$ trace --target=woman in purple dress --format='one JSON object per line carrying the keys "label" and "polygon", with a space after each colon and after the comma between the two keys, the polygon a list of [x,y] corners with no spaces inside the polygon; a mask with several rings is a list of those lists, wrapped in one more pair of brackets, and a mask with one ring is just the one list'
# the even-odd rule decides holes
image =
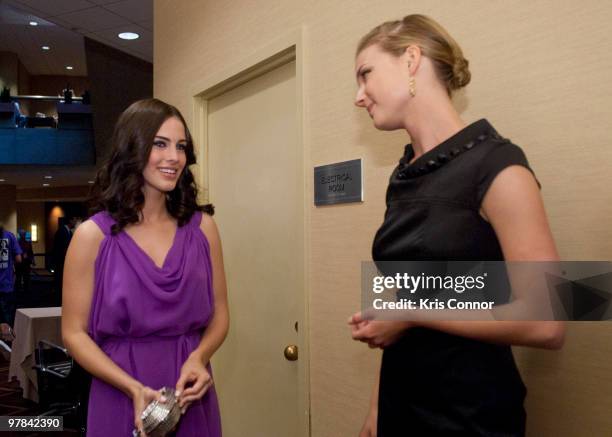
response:
{"label": "woman in purple dress", "polygon": [[138,434],[143,435],[141,414],[147,404],[155,399],[165,401],[159,390],[165,386],[175,387],[183,415],[176,429],[176,436],[221,437],[220,417],[209,361],[226,336],[229,322],[225,278],[219,234],[212,218],[212,205],[198,206],[196,184],[188,167],[196,162],[192,139],[182,116],[177,109],[155,98],[135,102],[120,116],[112,138],[110,158],[98,174],[94,190],[94,215],[77,229],[68,249],[64,275],[62,331],[64,344],[77,362],[94,376],[89,399],[87,436],[131,435],[134,428]]}

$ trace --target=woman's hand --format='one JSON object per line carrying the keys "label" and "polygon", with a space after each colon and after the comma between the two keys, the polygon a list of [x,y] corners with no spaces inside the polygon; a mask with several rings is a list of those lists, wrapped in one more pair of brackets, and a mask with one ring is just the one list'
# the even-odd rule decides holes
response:
{"label": "woman's hand", "polygon": [[377,437],[377,408],[370,408],[369,412],[361,429],[358,437]]}
{"label": "woman's hand", "polygon": [[349,318],[348,322],[351,328],[351,332],[353,340],[358,340],[368,344],[370,348],[385,348],[394,343],[403,336],[406,330],[414,326],[414,322],[404,321],[391,321],[365,320],[360,311]]}
{"label": "woman's hand", "polygon": [[202,398],[206,391],[211,387],[213,383],[212,379],[201,358],[196,355],[190,355],[183,365],[181,369],[180,375],[176,385],[176,395],[179,402],[179,406],[183,414],[192,402]]}
{"label": "woman's hand", "polygon": [[149,403],[155,400],[158,400],[163,403],[167,400],[161,393],[161,390],[157,391],[145,386],[140,386],[133,394],[132,399],[134,407],[134,423],[136,431],[135,435],[142,437],[147,437],[144,432],[143,423],[141,417],[142,413]]}
{"label": "woman's hand", "polygon": [[15,338],[14,333],[10,325],[6,323],[0,323],[0,338],[1,340],[10,342],[14,340]]}

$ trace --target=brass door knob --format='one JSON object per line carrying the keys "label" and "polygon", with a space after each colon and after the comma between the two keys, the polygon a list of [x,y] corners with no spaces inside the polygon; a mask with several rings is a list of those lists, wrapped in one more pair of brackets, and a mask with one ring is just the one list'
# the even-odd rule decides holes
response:
{"label": "brass door knob", "polygon": [[292,361],[296,361],[298,358],[298,349],[297,345],[289,345],[285,348],[284,353],[284,355],[287,360]]}

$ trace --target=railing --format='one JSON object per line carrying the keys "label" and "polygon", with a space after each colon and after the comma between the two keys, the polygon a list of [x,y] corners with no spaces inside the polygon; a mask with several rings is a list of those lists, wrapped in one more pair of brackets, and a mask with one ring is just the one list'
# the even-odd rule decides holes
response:
{"label": "railing", "polygon": [[[91,165],[95,163],[95,152],[92,109],[91,105],[82,103],[82,98],[74,97],[73,102],[67,103],[64,98],[57,96],[24,95],[11,97],[11,102],[0,103],[0,145],[0,164],[15,165]],[[57,109],[57,117],[29,117],[22,115],[19,109],[19,100],[42,101],[54,101]]]}
{"label": "railing", "polygon": [[[39,101],[55,101],[64,102],[65,98],[60,96],[54,96],[32,95],[18,95],[16,96],[10,96],[11,100],[16,100]],[[82,97],[72,97],[72,101],[82,101]]]}

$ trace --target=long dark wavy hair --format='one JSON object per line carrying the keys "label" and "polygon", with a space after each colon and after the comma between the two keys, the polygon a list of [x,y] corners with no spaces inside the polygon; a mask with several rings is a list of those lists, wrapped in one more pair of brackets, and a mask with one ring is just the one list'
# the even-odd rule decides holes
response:
{"label": "long dark wavy hair", "polygon": [[164,122],[171,117],[177,117],[184,126],[186,138],[186,164],[174,189],[166,194],[166,207],[170,215],[176,219],[180,227],[186,224],[196,211],[203,211],[211,215],[215,212],[211,204],[201,206],[197,204],[197,187],[189,166],[196,163],[192,137],[183,117],[177,108],[157,99],[145,99],[133,103],[121,114],[115,126],[110,145],[111,149],[110,157],[98,171],[90,196],[90,215],[102,211],[107,211],[116,222],[111,231],[113,235],[119,233],[126,225],[139,222],[144,202],[143,188],[144,184],[143,172],[149,159],[155,136]]}

